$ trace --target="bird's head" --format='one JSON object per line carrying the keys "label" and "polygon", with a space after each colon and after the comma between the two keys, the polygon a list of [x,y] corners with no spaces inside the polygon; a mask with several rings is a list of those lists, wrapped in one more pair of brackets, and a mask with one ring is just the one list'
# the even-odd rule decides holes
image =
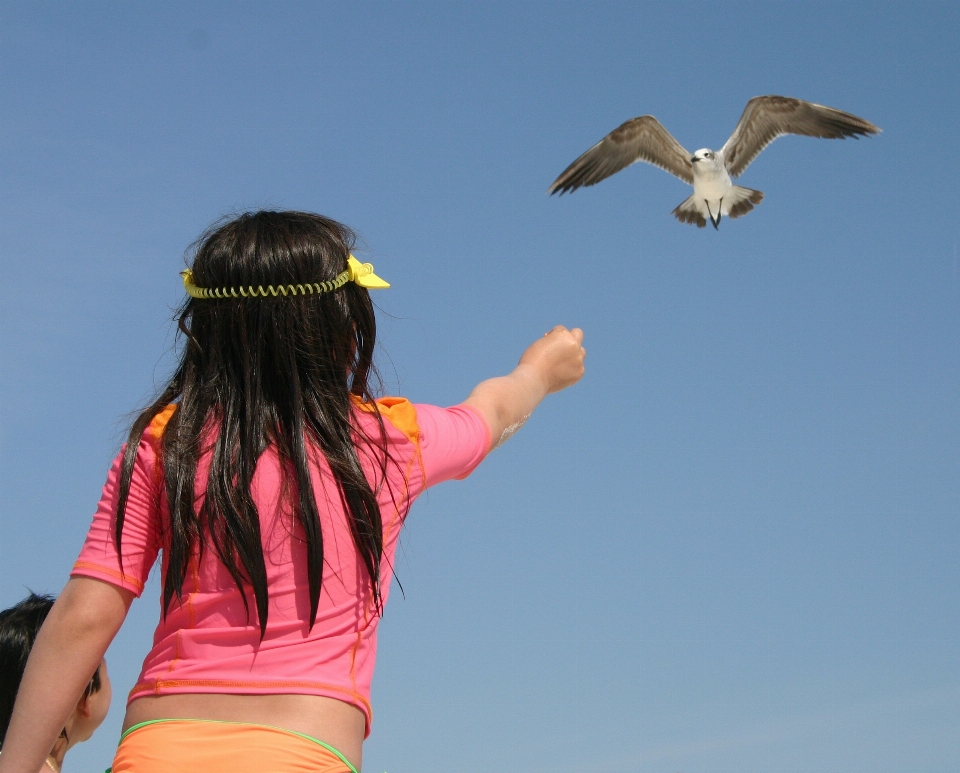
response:
{"label": "bird's head", "polygon": [[707,148],[703,148],[696,151],[690,159],[692,164],[701,164],[714,165],[717,160],[717,154],[713,151]]}

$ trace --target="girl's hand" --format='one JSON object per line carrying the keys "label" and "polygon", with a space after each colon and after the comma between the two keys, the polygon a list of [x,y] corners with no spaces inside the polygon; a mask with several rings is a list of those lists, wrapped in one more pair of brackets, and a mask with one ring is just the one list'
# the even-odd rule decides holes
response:
{"label": "girl's hand", "polygon": [[527,369],[536,374],[543,382],[546,394],[557,392],[574,384],[584,376],[584,360],[587,352],[582,345],[583,331],[577,327],[571,330],[558,325],[528,347],[520,359],[518,368]]}
{"label": "girl's hand", "polygon": [[491,431],[494,447],[501,445],[518,430],[547,394],[559,391],[576,383],[584,374],[585,350],[582,345],[583,333],[578,327],[571,330],[558,325],[527,348],[515,370],[506,376],[486,380],[477,386],[465,402],[475,408],[484,416]]}

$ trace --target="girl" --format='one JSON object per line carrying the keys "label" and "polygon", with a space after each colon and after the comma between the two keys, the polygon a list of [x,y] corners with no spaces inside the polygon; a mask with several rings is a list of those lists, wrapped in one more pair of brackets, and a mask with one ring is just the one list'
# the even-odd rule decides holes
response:
{"label": "girl", "polygon": [[[55,603],[51,596],[32,594],[9,609],[0,612],[0,751],[3,748],[12,712],[27,660],[41,626]],[[40,773],[60,773],[66,751],[78,743],[88,740],[106,717],[112,695],[105,660],[98,667],[84,689],[79,701],[70,713],[53,745],[40,767]]]}
{"label": "girl", "polygon": [[111,470],[82,553],[33,650],[13,716],[0,773],[35,773],[146,579],[158,553],[162,553],[162,615],[138,682],[131,692],[113,773],[187,771],[357,772],[372,715],[369,699],[379,618],[387,597],[398,533],[413,501],[427,486],[468,475],[489,451],[514,433],[545,396],[575,383],[583,375],[582,331],[556,327],[529,347],[512,373],[480,383],[461,406],[443,408],[372,396],[375,319],[368,289],[389,286],[350,255],[355,236],[345,226],[316,214],[256,211],[214,228],[202,238],[184,282],[189,295],[178,320],[186,339],[179,366],[159,398],[139,416]]}

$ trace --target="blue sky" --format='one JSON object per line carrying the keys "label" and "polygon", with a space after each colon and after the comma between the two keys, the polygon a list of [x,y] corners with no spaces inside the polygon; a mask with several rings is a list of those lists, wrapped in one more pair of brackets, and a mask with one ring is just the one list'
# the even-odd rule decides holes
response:
{"label": "blue sky", "polygon": [[[646,773],[761,771],[955,771],[960,763],[960,359],[960,237],[958,231],[960,12],[956,4],[620,3],[12,3],[0,4],[0,249],[5,287],[0,312],[0,605],[63,586],[128,421],[169,371],[184,251],[209,223],[230,212],[259,207],[308,209],[341,219],[362,234],[361,252],[394,287],[378,296],[384,388],[422,402],[455,404],[481,379],[509,371],[526,344],[556,323],[585,328],[588,375],[574,388],[549,400],[521,432],[466,481],[434,488],[412,511],[397,567],[406,598],[395,590],[381,627],[373,733],[365,747],[365,772]],[[544,191],[570,161],[627,118],[652,113],[690,150],[723,145],[749,97],[770,93],[801,97],[855,113],[884,128],[880,136],[859,141],[777,140],[739,179],[767,196],[750,216],[700,231],[669,216],[690,188],[654,167],[636,165],[596,187],[553,199]],[[155,577],[108,654],[118,698],[102,731],[67,756],[67,773],[105,768],[117,740],[123,701],[150,643],[158,609]]]}

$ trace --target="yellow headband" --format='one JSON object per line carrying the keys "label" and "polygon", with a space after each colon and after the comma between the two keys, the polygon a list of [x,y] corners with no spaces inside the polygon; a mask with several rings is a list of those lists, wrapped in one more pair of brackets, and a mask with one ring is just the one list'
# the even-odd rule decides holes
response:
{"label": "yellow headband", "polygon": [[371,263],[362,264],[351,254],[348,259],[347,269],[338,275],[335,279],[318,283],[258,286],[226,288],[198,288],[193,282],[193,273],[189,269],[181,272],[186,291],[192,298],[201,299],[280,296],[334,292],[349,281],[367,289],[385,289],[391,286],[375,274]]}

